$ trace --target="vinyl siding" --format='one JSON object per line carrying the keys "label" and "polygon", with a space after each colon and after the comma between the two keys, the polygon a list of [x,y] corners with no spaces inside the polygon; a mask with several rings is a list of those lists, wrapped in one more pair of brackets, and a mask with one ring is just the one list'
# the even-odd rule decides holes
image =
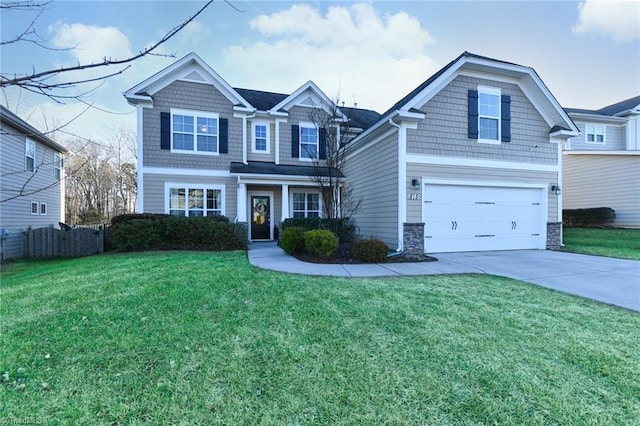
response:
{"label": "vinyl siding", "polygon": [[[407,136],[407,153],[425,154],[449,157],[458,157],[553,165],[558,163],[557,146],[549,142],[549,134],[550,128],[540,114],[517,85],[466,76],[458,76],[424,105],[420,110],[426,113],[426,119],[419,123],[417,130],[409,130]],[[511,96],[511,141],[494,144],[479,143],[478,140],[468,138],[467,98],[469,89],[476,89],[478,85],[501,88],[501,94]]]}
{"label": "vinyl siding", "polygon": [[569,143],[570,150],[627,150],[626,135],[626,126],[614,125],[605,125],[605,143],[586,143],[586,124],[604,125],[602,123],[592,122],[588,123],[582,122],[575,122],[582,135],[569,139],[570,145]]}
{"label": "vinyl siding", "polygon": [[[437,179],[468,180],[472,182],[485,181],[498,183],[502,182],[532,184],[545,184],[549,186],[558,182],[557,173],[552,172],[512,169],[505,169],[469,167],[407,163],[407,184],[409,188],[411,178],[419,177],[425,179]],[[422,222],[422,200],[407,200],[407,222]],[[548,205],[547,222],[557,222],[558,214],[558,196],[547,191]]]}
{"label": "vinyl siding", "polygon": [[[7,228],[10,233],[9,237],[5,242],[5,257],[9,259],[23,257],[23,232],[28,228],[57,227],[63,216],[61,210],[62,191],[61,184],[54,179],[54,150],[36,141],[35,173],[26,172],[25,151],[26,137],[12,127],[8,126],[3,121],[0,148],[0,200],[0,227]],[[31,215],[31,202],[47,203],[47,215]],[[37,191],[30,195],[23,195],[11,200],[7,200],[21,193],[28,194]]]}
{"label": "vinyl siding", "polygon": [[563,208],[568,209],[599,207],[610,207],[616,211],[616,218],[614,224],[620,226],[640,226],[640,155],[583,155],[565,154],[564,158],[563,171]]}
{"label": "vinyl siding", "polygon": [[397,131],[383,140],[363,150],[359,154],[348,158],[345,170],[349,186],[353,190],[354,200],[363,200],[358,212],[352,215],[360,237],[364,238],[375,237],[383,241],[393,249],[397,248],[399,243],[398,228],[398,160]]}
{"label": "vinyl siding", "polygon": [[[176,81],[154,95],[154,108],[143,108],[143,163],[145,167],[165,167],[228,170],[231,161],[242,161],[242,119],[233,117],[233,104],[212,85],[181,81]],[[160,149],[160,112],[170,112],[171,108],[218,113],[220,118],[228,118],[228,154],[210,155],[186,154],[173,153],[167,150]]]}
{"label": "vinyl siding", "polygon": [[237,186],[237,178],[187,176],[179,175],[166,175],[145,173],[143,177],[144,205],[144,213],[165,213],[165,182],[185,184],[210,185],[225,185],[225,204],[223,214],[228,217],[230,221],[234,221],[237,215],[237,198],[236,194]]}

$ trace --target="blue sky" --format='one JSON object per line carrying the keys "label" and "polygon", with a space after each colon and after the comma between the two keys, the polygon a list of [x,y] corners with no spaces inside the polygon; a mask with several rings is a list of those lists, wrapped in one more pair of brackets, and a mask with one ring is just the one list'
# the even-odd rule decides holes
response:
{"label": "blue sky", "polygon": [[[566,107],[597,108],[640,94],[640,1],[447,1],[373,1],[365,2],[321,1],[307,2],[234,0],[235,10],[223,1],[216,1],[193,23],[161,49],[166,53],[174,53],[178,59],[192,51],[197,53],[232,86],[289,93],[311,79],[331,98],[338,98],[346,104],[383,111],[465,50],[490,57],[533,67],[561,104]],[[76,47],[70,50],[48,51],[31,44],[4,45],[1,52],[1,73],[21,74],[79,62],[96,61],[106,56],[122,58],[147,46],[198,9],[205,2],[147,1],[53,1],[35,22],[35,28],[48,45],[59,48]],[[110,79],[85,100],[95,106],[72,123],[67,129],[83,137],[99,140],[107,139],[117,126],[135,126],[135,113],[122,96],[123,92],[177,59],[151,57],[136,62],[121,75]],[[55,104],[40,96],[11,90],[4,92],[2,102],[37,126],[65,123],[87,107],[80,103]],[[5,12],[1,18],[3,40],[9,39],[25,29],[36,15],[26,12]]]}

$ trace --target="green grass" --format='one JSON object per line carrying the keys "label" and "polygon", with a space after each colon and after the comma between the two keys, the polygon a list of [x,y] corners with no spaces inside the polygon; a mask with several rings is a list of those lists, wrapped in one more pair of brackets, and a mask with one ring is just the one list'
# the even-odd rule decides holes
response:
{"label": "green grass", "polygon": [[640,229],[590,228],[566,228],[563,232],[564,251],[577,253],[620,258],[636,260],[640,260]]}
{"label": "green grass", "polygon": [[362,279],[306,277],[258,270],[248,264],[245,253],[158,252],[106,255],[68,260],[17,262],[3,272],[0,289],[1,313],[0,362],[0,416],[8,421],[38,420],[46,424],[180,424],[184,425],[243,424],[636,424],[640,414],[639,314],[503,278],[479,275]]}

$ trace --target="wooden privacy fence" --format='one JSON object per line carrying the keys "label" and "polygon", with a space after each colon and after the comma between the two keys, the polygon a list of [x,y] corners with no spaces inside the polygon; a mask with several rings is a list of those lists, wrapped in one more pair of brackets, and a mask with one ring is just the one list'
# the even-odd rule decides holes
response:
{"label": "wooden privacy fence", "polygon": [[103,253],[106,247],[110,248],[110,225],[95,225],[88,227],[79,227],[62,230],[49,227],[49,228],[30,229],[24,232],[24,257],[32,258],[55,257],[77,257]]}

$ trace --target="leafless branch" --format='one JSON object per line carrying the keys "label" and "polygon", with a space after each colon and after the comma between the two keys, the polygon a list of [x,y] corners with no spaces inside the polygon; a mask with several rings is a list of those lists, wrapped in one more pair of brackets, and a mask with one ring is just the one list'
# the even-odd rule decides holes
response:
{"label": "leafless branch", "polygon": [[55,88],[63,88],[107,78],[120,74],[130,67],[128,66],[119,71],[96,78],[71,82],[44,84],[41,79],[47,77],[75,71],[91,69],[103,67],[124,65],[151,54],[158,56],[173,56],[160,54],[153,52],[159,47],[170,39],[202,13],[214,0],[209,0],[198,11],[183,22],[169,31],[159,40],[151,46],[140,50],[138,54],[125,59],[118,60],[104,57],[102,62],[87,64],[81,64],[38,72],[34,72],[28,75],[22,76],[7,77],[7,74],[0,74],[0,87],[13,86],[29,87],[34,90],[41,89],[41,94],[46,94],[46,90],[51,90]]}

